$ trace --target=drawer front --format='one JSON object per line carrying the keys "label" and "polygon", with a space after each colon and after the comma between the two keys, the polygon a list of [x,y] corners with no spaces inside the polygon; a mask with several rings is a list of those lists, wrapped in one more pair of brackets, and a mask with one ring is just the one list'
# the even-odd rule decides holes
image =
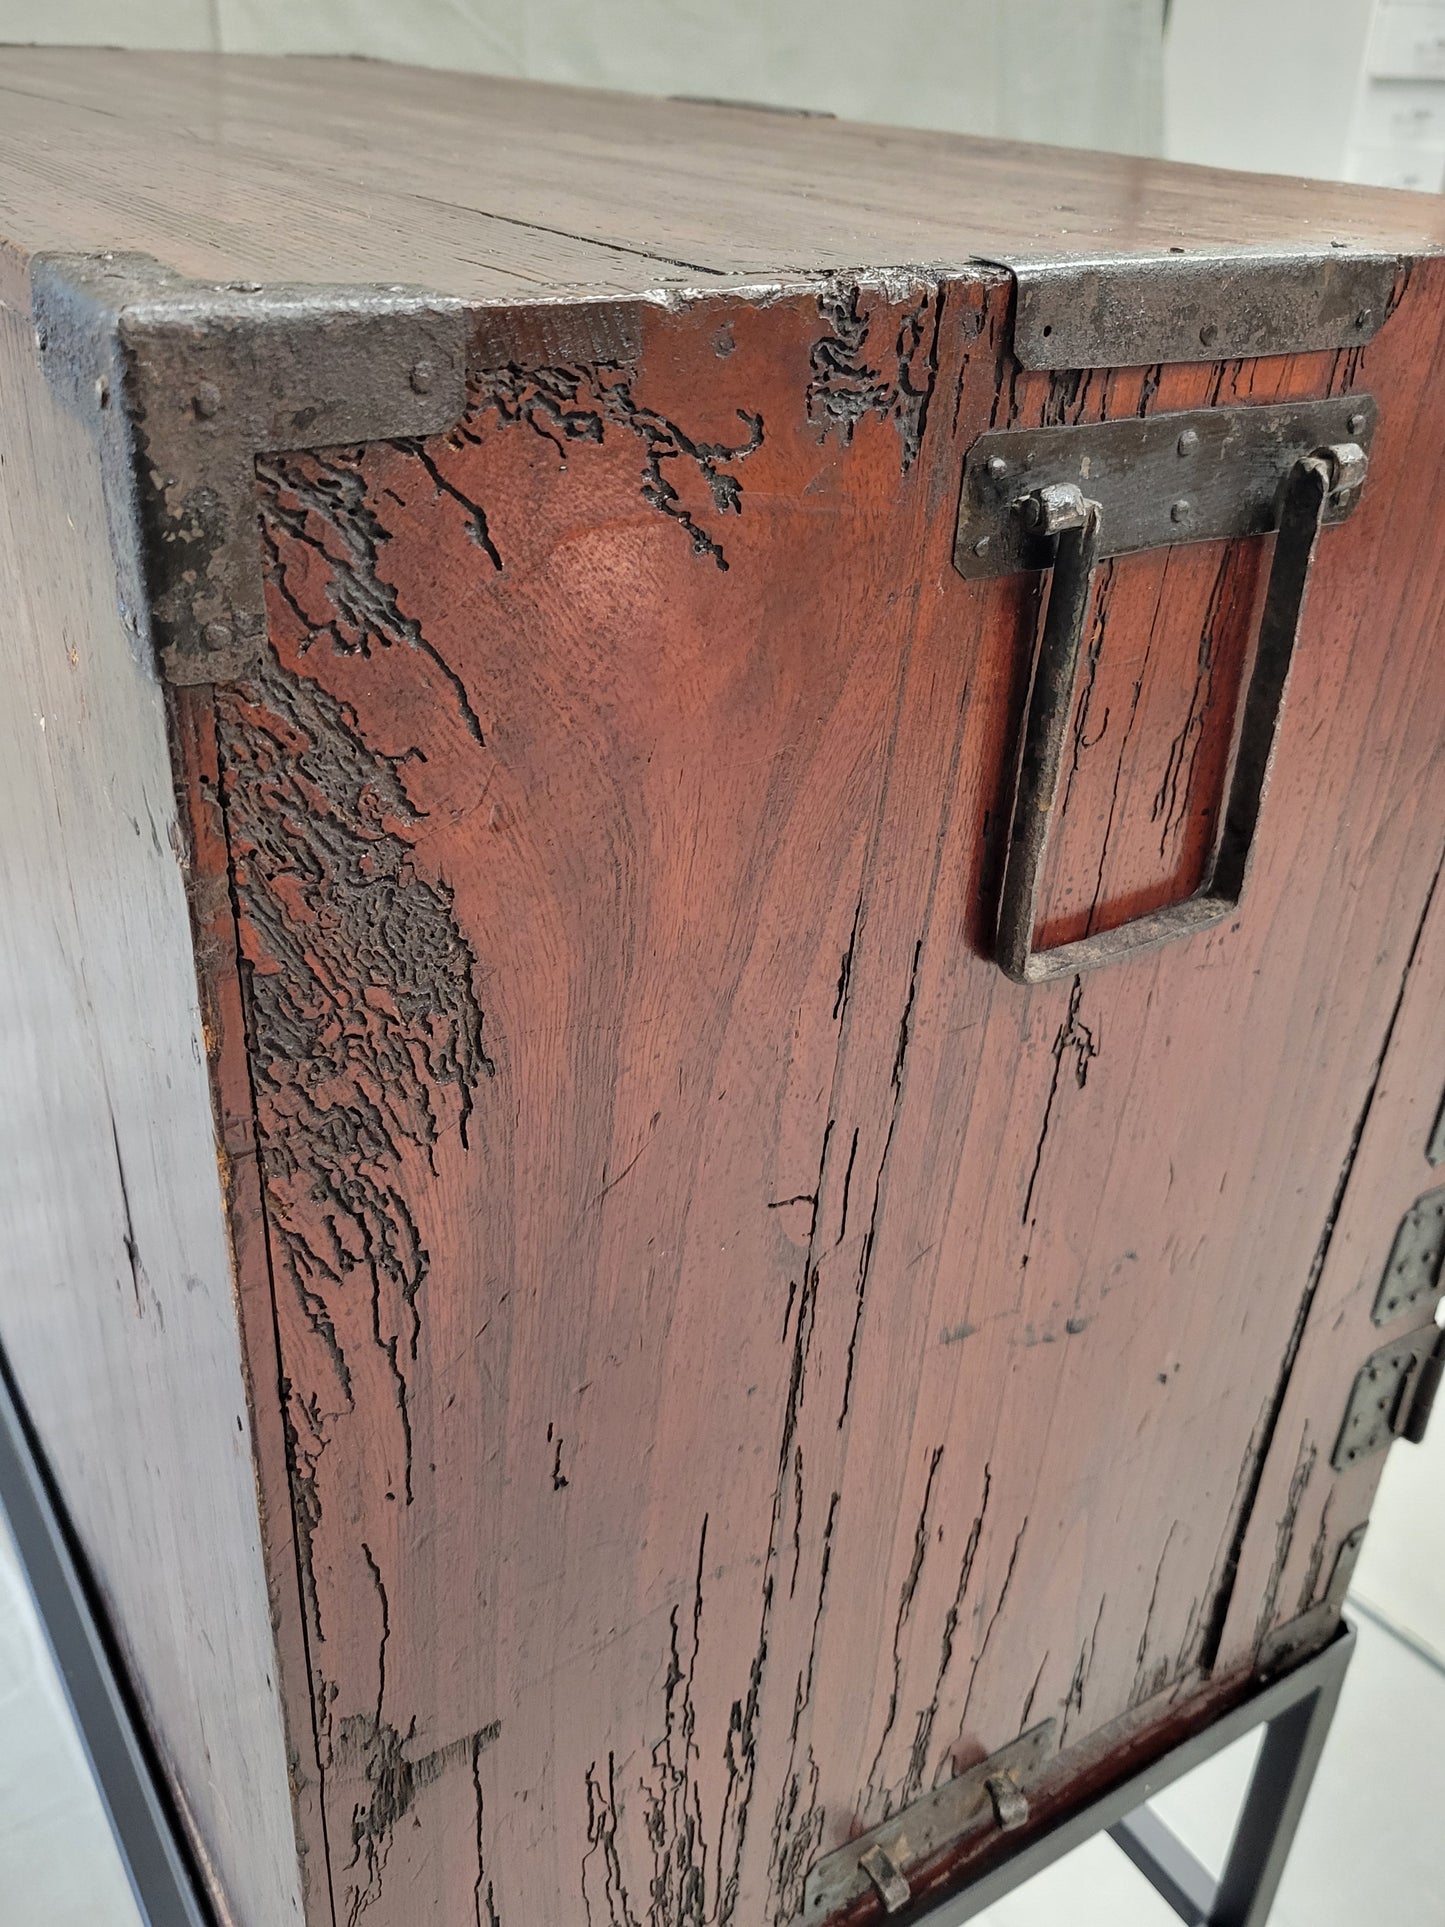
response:
{"label": "drawer front", "polygon": [[[177,696],[202,860],[229,875],[242,1002],[212,946],[213,1033],[235,1176],[232,1211],[295,1728],[315,1738],[296,1785],[321,1811],[339,1918],[790,1923],[818,1857],[1044,1720],[1054,1721],[1045,1805],[1117,1743],[1234,1690],[1256,1650],[1234,1632],[1259,1492],[1274,1495],[1278,1421],[1330,1223],[1439,861],[1445,803],[1439,511],[1426,486],[1440,448],[1439,280],[1418,269],[1401,310],[1364,351],[1066,375],[1013,365],[1007,277],[913,278],[637,309],[635,346],[547,356],[526,328],[475,372],[461,426],[431,440],[265,458],[256,469],[271,647],[254,679]],[[1038,574],[965,581],[952,560],[964,455],[986,430],[1362,392],[1380,415],[1359,512],[1322,536],[1248,891],[1236,916],[1156,953],[1027,989],[992,954],[1012,774],[1042,598]],[[1189,895],[1213,845],[1270,544],[1258,536],[1112,558],[1094,577],[1040,909],[1040,939],[1066,943]]]}

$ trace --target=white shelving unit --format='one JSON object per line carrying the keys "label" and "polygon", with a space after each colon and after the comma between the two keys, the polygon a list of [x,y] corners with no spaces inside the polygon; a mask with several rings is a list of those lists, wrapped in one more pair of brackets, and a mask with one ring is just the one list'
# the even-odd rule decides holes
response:
{"label": "white shelving unit", "polygon": [[1349,180],[1430,192],[1445,191],[1445,0],[1377,0],[1353,116],[1344,173]]}

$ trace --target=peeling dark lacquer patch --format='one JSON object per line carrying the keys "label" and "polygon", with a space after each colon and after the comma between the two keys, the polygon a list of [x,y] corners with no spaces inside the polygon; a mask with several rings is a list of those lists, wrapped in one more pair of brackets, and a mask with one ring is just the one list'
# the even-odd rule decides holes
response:
{"label": "peeling dark lacquer patch", "polygon": [[[440,1142],[453,1132],[465,1145],[477,1088],[491,1071],[474,984],[477,961],[455,917],[450,889],[420,871],[409,835],[418,818],[392,761],[366,744],[349,709],[313,682],[284,668],[272,652],[252,680],[216,690],[217,725],[236,909],[243,940],[251,1064],[273,1269],[292,1291],[326,1364],[309,1384],[283,1379],[283,1414],[323,1788],[338,1768],[371,1790],[352,1818],[352,1920],[379,1896],[392,1829],[421,1786],[470,1749],[472,1740],[413,1758],[414,1725],[403,1734],[377,1710],[332,1721],[338,1690],[322,1661],[326,1638],[314,1561],[322,1515],[318,1467],[339,1423],[353,1407],[352,1370],[340,1334],[367,1322],[396,1390],[398,1498],[413,1500],[408,1370],[418,1357],[429,1255],[407,1193],[418,1158],[432,1170]],[[339,481],[326,499],[335,513],[321,537],[332,566],[339,649],[360,638],[412,642],[358,560],[367,545],[340,540],[348,515],[336,507],[351,487]],[[288,603],[286,572],[298,541],[315,547],[317,509],[269,521],[271,579]],[[273,481],[275,500],[298,502],[292,478]],[[336,468],[305,458],[330,489]]]}
{"label": "peeling dark lacquer patch", "polygon": [[373,1336],[388,1358],[404,1428],[408,1426],[404,1359],[416,1360],[420,1331],[418,1298],[430,1261],[405,1191],[408,1152],[432,1161],[450,1110],[465,1145],[476,1086],[492,1069],[473,986],[476,959],[453,914],[450,890],[420,874],[404,831],[418,819],[393,765],[364,742],[344,705],[305,678],[288,674],[273,657],[252,682],[218,691],[217,708],[238,906],[248,938],[248,998],[258,1113],[275,1259],[332,1362],[342,1401],[350,1405],[350,1373],[337,1337],[332,1296],[369,1289]]}
{"label": "peeling dark lacquer patch", "polygon": [[826,434],[835,432],[845,447],[850,444],[857,426],[867,417],[893,422],[901,439],[901,467],[906,474],[920,453],[930,403],[937,376],[939,340],[945,297],[941,284],[921,289],[916,304],[901,315],[893,342],[886,349],[872,342],[873,317],[860,309],[858,282],[835,283],[819,297],[819,310],[829,329],[810,349],[811,376],[806,393],[808,418]]}
{"label": "peeling dark lacquer patch", "polygon": [[496,1722],[414,1759],[408,1752],[416,1734],[414,1719],[404,1734],[383,1718],[361,1713],[341,1721],[336,1750],[337,1762],[368,1786],[370,1801],[354,1806],[351,1827],[351,1857],[344,1871],[353,1875],[346,1918],[350,1927],[379,1899],[396,1826],[409,1814],[418,1795],[453,1767],[467,1762],[476,1778],[476,1761],[481,1751],[499,1736],[501,1728]]}
{"label": "peeling dark lacquer patch", "polygon": [[[303,656],[324,636],[337,654],[369,657],[374,649],[407,646],[430,658],[449,684],[466,729],[480,746],[485,737],[461,678],[427,638],[420,621],[402,611],[396,590],[384,580],[380,566],[382,549],[392,537],[370,503],[370,484],[362,466],[364,449],[263,458],[256,465],[261,503],[261,530],[266,580],[282,597],[301,626]],[[289,560],[296,544],[322,558],[328,571],[323,618],[303,606],[290,579]],[[421,443],[400,444],[421,459],[439,490],[446,486]],[[482,546],[489,547],[485,518],[477,504],[467,503],[475,519],[472,532]]]}
{"label": "peeling dark lacquer patch", "polygon": [[690,465],[709,493],[714,508],[721,514],[741,514],[743,488],[733,469],[763,445],[763,417],[740,408],[735,411],[746,432],[737,443],[709,443],[693,438],[678,424],[636,401],[629,372],[612,363],[497,370],[480,377],[472,387],[468,415],[451,434],[456,441],[478,444],[485,438],[491,416],[503,427],[524,425],[553,445],[565,467],[567,444],[603,444],[609,427],[631,434],[641,446],[643,463],[640,493],[644,501],[685,530],[695,556],[710,558],[721,571],[729,566],[721,541],[693,515],[665,470],[668,463]]}
{"label": "peeling dark lacquer patch", "polygon": [[939,1444],[932,1453],[915,1531],[911,1563],[900,1591],[892,1644],[893,1677],[887,1712],[866,1787],[865,1798],[870,1811],[878,1807],[881,1819],[887,1819],[893,1811],[893,1793],[880,1778],[884,1752],[896,1721],[902,1681],[904,1639],[921,1575],[930,1537],[929,1511],[937,1472],[945,1449]]}
{"label": "peeling dark lacquer patch", "polygon": [[941,1637],[939,1662],[933,1692],[928,1705],[919,1711],[909,1766],[897,1802],[899,1809],[909,1804],[921,1793],[935,1724],[945,1683],[951,1667],[958,1626],[984,1527],[992,1482],[991,1467],[986,1461],[983,1471],[983,1482],[979,1510],[972,1523],[965,1543],[954,1597],[945,1616]]}

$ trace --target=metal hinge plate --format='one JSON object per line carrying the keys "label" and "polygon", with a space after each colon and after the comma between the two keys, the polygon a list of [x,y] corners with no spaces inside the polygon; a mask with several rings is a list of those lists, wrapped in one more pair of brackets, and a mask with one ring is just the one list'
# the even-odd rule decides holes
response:
{"label": "metal hinge plate", "polygon": [[1372,1322],[1381,1327],[1406,1310],[1413,1310],[1439,1293],[1445,1264],[1445,1188],[1439,1188],[1420,1197],[1407,1213],[1398,1229],[1372,1311]]}
{"label": "metal hinge plate", "polygon": [[949,1850],[978,1835],[1020,1827],[1029,1818],[1025,1787],[1037,1776],[1050,1755],[1055,1723],[1052,1719],[1039,1724],[984,1761],[963,1772],[856,1839],[822,1857],[808,1873],[802,1927],[814,1927],[870,1893],[880,1900],[887,1914],[900,1911],[911,1901],[910,1875]]}
{"label": "metal hinge plate", "polygon": [[[1280,490],[1296,462],[1325,446],[1354,443],[1368,453],[1376,422],[1376,404],[1368,394],[1289,404],[1216,408],[1061,427],[990,432],[974,443],[965,460],[954,563],[966,578],[986,578],[1051,567],[1056,546],[1049,531],[1031,518],[1031,501],[1046,487],[1074,488],[1101,505],[1099,554],[1106,556],[1187,542],[1262,534],[1278,526]],[[1333,494],[1322,518],[1326,526],[1347,519],[1360,495],[1357,488]]]}
{"label": "metal hinge plate", "polygon": [[1432,1322],[1372,1354],[1362,1366],[1353,1384],[1331,1460],[1335,1470],[1347,1469],[1390,1444],[1396,1437],[1417,1443],[1422,1439],[1445,1364],[1445,1333]]}

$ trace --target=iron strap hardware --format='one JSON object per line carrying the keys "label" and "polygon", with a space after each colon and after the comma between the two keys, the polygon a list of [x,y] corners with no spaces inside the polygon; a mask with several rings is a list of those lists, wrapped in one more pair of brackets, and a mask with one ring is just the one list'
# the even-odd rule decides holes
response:
{"label": "iron strap hardware", "polygon": [[1008,261],[1017,286],[1012,347],[1020,366],[1031,369],[1086,369],[1255,357],[1361,345],[1373,337],[1387,316],[1401,263],[1397,256],[1330,245],[1283,253],[1260,250],[1171,251],[1158,255]]}
{"label": "iron strap hardware", "polygon": [[[1281,408],[1211,410],[1133,421],[984,437],[967,458],[955,563],[966,576],[1054,565],[1020,750],[997,927],[997,961],[1009,977],[1028,985],[1087,970],[1213,926],[1237,910],[1247,878],[1317,541],[1322,527],[1351,513],[1364,483],[1375,410],[1367,397]],[[1192,896],[1103,932],[1043,950],[1033,948],[1044,862],[1096,563],[1104,556],[1175,542],[1270,531],[1277,539],[1239,727],[1222,825],[1204,882]]]}
{"label": "iron strap hardware", "polygon": [[961,1773],[864,1834],[822,1857],[808,1873],[801,1927],[814,1927],[872,1893],[889,1915],[903,1910],[913,1900],[910,1876],[964,1840],[991,1830],[1010,1831],[1025,1824],[1030,1814],[1025,1786],[1039,1774],[1050,1754],[1055,1722],[1051,1719],[1037,1725],[981,1763]]}

